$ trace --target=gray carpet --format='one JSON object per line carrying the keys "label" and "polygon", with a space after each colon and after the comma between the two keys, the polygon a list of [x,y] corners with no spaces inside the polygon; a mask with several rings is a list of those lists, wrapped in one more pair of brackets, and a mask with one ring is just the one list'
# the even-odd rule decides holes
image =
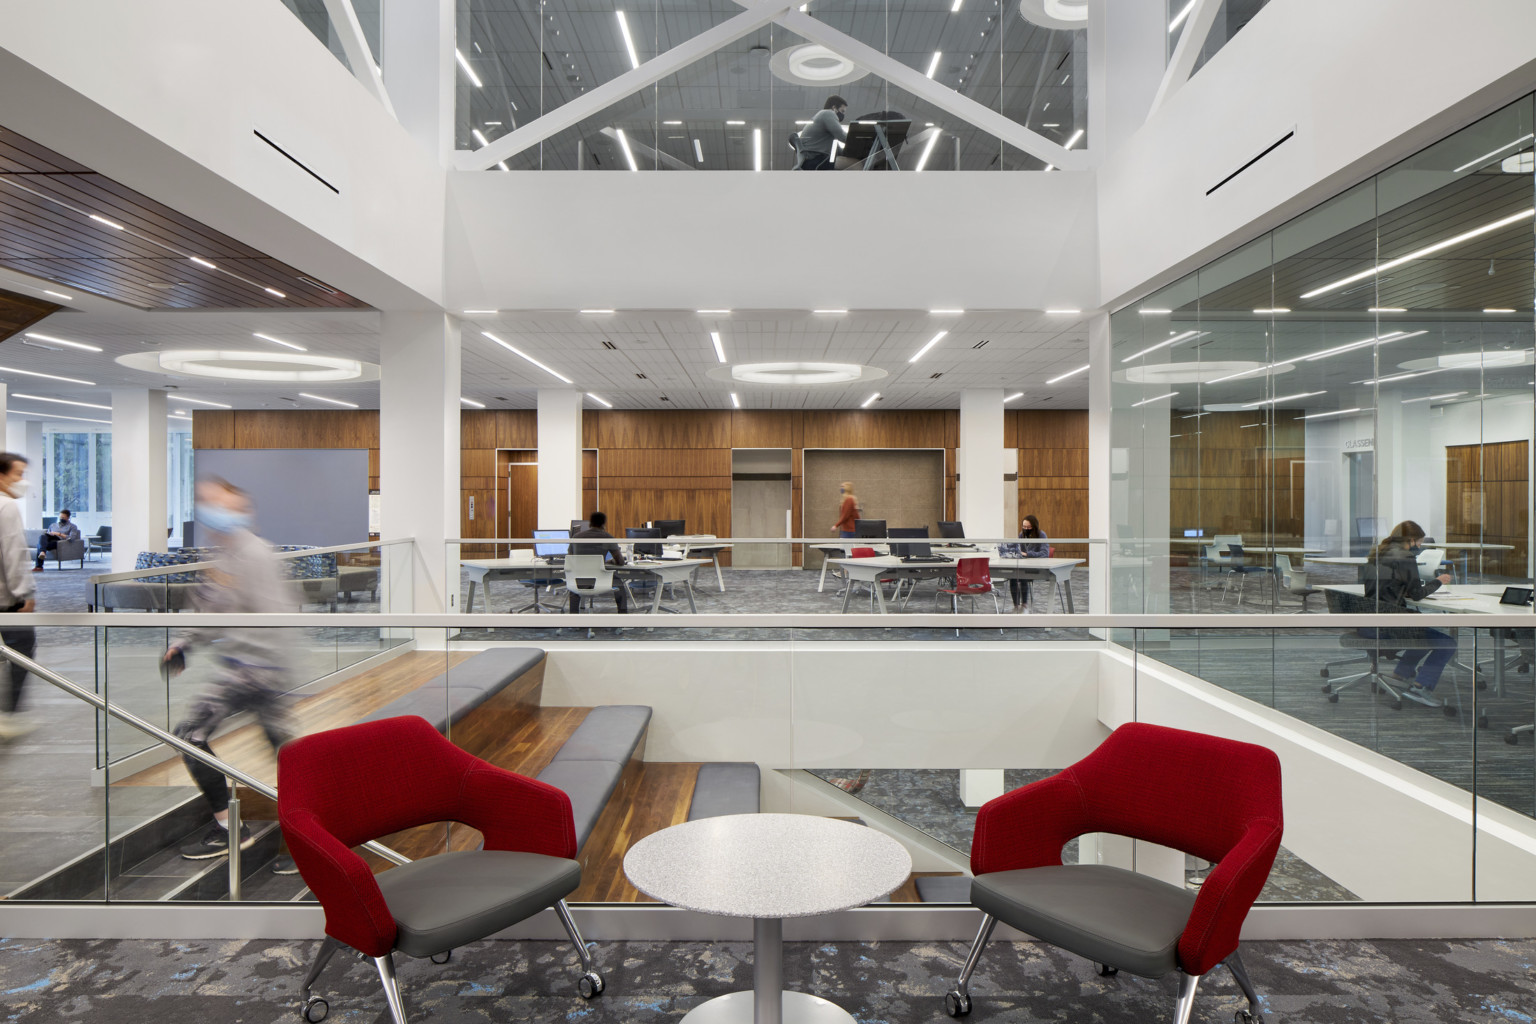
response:
{"label": "gray carpet", "polygon": [[[8,1022],[88,1021],[92,1024],[286,1024],[297,1022],[297,986],[318,943],[265,941],[0,940],[0,986]],[[491,942],[464,947],[446,966],[404,959],[398,965],[412,1022],[582,1022],[586,1024],[658,1024],[675,1021],[707,998],[751,987],[751,948],[745,943],[603,942],[594,950],[607,979],[607,992],[588,1004],[575,995],[576,956],[567,943]],[[1389,941],[1254,942],[1245,947],[1244,957],[1271,1024],[1529,1022],[1536,1002],[1536,941]],[[994,943],[971,983],[975,1024],[1141,1024],[1172,1019],[1175,979],[1149,981],[1125,975],[1103,980],[1085,960],[1039,945]],[[784,955],[786,987],[834,1000],[863,1024],[905,1024],[946,1021],[941,1002],[967,950],[966,943],[788,943]],[[386,1022],[388,1013],[371,963],[338,955],[319,982],[337,1024]],[[1245,1003],[1228,974],[1218,970],[1202,985],[1193,1020],[1227,1023]]]}

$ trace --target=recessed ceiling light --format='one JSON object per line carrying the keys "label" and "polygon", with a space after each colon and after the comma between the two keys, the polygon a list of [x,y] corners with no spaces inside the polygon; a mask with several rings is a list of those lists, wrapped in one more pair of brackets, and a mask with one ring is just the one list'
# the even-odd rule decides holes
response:
{"label": "recessed ceiling light", "polygon": [[739,409],[742,407],[737,393],[733,392],[729,394],[734,408]]}
{"label": "recessed ceiling light", "polygon": [[1402,400],[1401,404],[1410,404],[1420,402],[1425,402],[1458,397],[1468,394],[1467,390],[1457,392],[1449,393]]}
{"label": "recessed ceiling light", "polygon": [[211,261],[195,256],[189,256],[190,261],[206,268],[216,270],[217,266]]}
{"label": "recessed ceiling light", "polygon": [[472,128],[471,133],[474,138],[479,144],[482,149],[489,144],[488,140],[478,128]]}
{"label": "recessed ceiling light", "polygon": [[478,409],[485,409],[485,404],[469,398],[467,397],[461,396],[461,404],[469,406]]}
{"label": "recessed ceiling light", "polygon": [[267,341],[293,350],[303,352],[308,350],[304,347],[260,332],[253,332],[253,336],[259,339]]}
{"label": "recessed ceiling light", "polygon": [[1172,398],[1179,394],[1178,392],[1170,392],[1165,394],[1156,396],[1133,403],[1131,407],[1140,407],[1154,402]]}
{"label": "recessed ceiling light", "polygon": [[484,336],[516,355],[541,369],[565,383],[570,384],[574,381],[521,351],[509,343],[489,332],[481,331]]}
{"label": "recessed ceiling light", "polygon": [[223,409],[232,409],[231,405],[212,401],[195,399],[178,395],[168,395],[167,400]]}
{"label": "recessed ceiling light", "polygon": [[1272,398],[1244,404],[1242,408],[1257,408],[1266,405],[1274,405],[1278,403],[1302,399],[1325,394],[1326,390],[1321,391],[1300,393]]}
{"label": "recessed ceiling light", "polygon": [[310,393],[300,392],[300,397],[353,409],[360,408],[357,404]]}
{"label": "recessed ceiling light", "polygon": [[607,408],[613,408],[612,404],[604,399],[593,393],[587,393],[587,397],[588,397]]}
{"label": "recessed ceiling light", "polygon": [[728,120],[725,122],[727,126],[743,126],[747,123],[743,120]]}
{"label": "recessed ceiling light", "polygon": [[696,156],[696,162],[702,164],[704,161],[700,139],[696,138],[692,140]]}
{"label": "recessed ceiling light", "polygon": [[663,125],[670,126],[680,126],[684,123],[680,120],[669,120],[663,122]]}
{"label": "recessed ceiling light", "polygon": [[112,406],[76,401],[59,399],[21,393],[12,393],[10,397],[20,399],[82,407],[110,411]]}
{"label": "recessed ceiling light", "polygon": [[753,128],[753,150],[754,172],[761,172],[763,168],[762,155],[762,128]]}
{"label": "recessed ceiling light", "polygon": [[963,315],[965,311],[962,309],[931,309],[928,311],[930,315]]}
{"label": "recessed ceiling light", "polygon": [[723,364],[727,362],[720,333],[716,331],[710,333],[711,340],[716,354],[718,362]]}
{"label": "recessed ceiling light", "polygon": [[1291,312],[1290,308],[1278,307],[1273,308],[1259,308],[1253,310],[1254,314],[1259,315],[1274,315],[1285,314]]}
{"label": "recessed ceiling light", "polygon": [[84,343],[76,342],[37,332],[27,332],[25,336],[41,341],[49,342],[80,350],[100,353],[104,351],[99,347]]}
{"label": "recessed ceiling light", "polygon": [[917,163],[914,167],[914,172],[920,172],[925,169],[928,160],[942,132],[934,131],[929,135],[929,139],[922,152]]}
{"label": "recessed ceiling light", "polygon": [[582,314],[595,315],[607,315],[612,314],[616,311],[613,309],[582,309],[577,312]]}
{"label": "recessed ceiling light", "polygon": [[492,315],[497,314],[500,310],[488,309],[467,309],[463,311],[463,315]]}
{"label": "recessed ceiling light", "polygon": [[1324,412],[1305,415],[1294,418],[1298,420],[1307,420],[1319,418],[1324,418],[1362,412],[1361,407],[1353,407],[1351,408]]}
{"label": "recessed ceiling light", "polygon": [[24,415],[32,415],[44,417],[50,420],[59,420],[77,422],[82,422],[111,425],[111,421],[97,419],[54,414],[50,413],[20,413]]}
{"label": "recessed ceiling light", "polygon": [[1061,308],[1059,309],[1048,309],[1044,311],[1047,315],[1079,315],[1082,311],[1078,309],[1071,309]]}
{"label": "recessed ceiling light", "polygon": [[1397,307],[1369,307],[1367,311],[1373,313],[1400,313],[1407,312],[1407,308]]}
{"label": "recessed ceiling light", "polygon": [[1168,28],[1168,33],[1171,34],[1175,32],[1192,11],[1196,4],[1196,0],[1190,0],[1169,23]]}
{"label": "recessed ceiling light", "polygon": [[1347,285],[1379,274],[1405,264],[1530,218],[1536,214],[1536,208],[1529,208],[1520,212],[1497,220],[1409,253],[1340,279],[1302,294],[1301,298],[1306,299],[1325,294]]}
{"label": "recessed ceiling light", "polygon": [[621,149],[632,172],[638,172],[638,165],[636,160],[630,147],[624,130],[620,128],[615,128],[615,134],[619,141]]}
{"label": "recessed ceiling light", "polygon": [[929,80],[933,79],[941,59],[942,55],[942,51],[935,51],[931,58],[929,66],[926,72],[926,76]]}
{"label": "recessed ceiling light", "polygon": [[287,297],[285,293],[272,287],[264,287],[264,291],[281,299],[285,299]]}
{"label": "recessed ceiling light", "polygon": [[1078,128],[1065,144],[1064,148],[1069,150],[1086,134],[1084,129]]}
{"label": "recessed ceiling light", "polygon": [[1023,396],[1026,392],[1020,391],[1007,396],[1002,400],[1005,404]]}
{"label": "recessed ceiling light", "polygon": [[869,406],[880,398],[880,392],[874,392],[859,406],[862,408],[868,408]]}
{"label": "recessed ceiling light", "polygon": [[812,311],[814,314],[823,315],[841,315],[845,314],[849,311],[845,309],[817,309]]}
{"label": "recessed ceiling light", "polygon": [[1055,384],[1090,369],[1090,365],[1086,364],[1082,366],[1048,380],[1045,383],[1049,385]]}
{"label": "recessed ceiling light", "polygon": [[482,82],[469,63],[463,53],[459,50],[455,48],[455,56],[458,63],[469,79],[475,88],[482,88]]}
{"label": "recessed ceiling light", "polygon": [[624,43],[633,68],[640,68],[640,61],[623,11],[615,11]]}
{"label": "recessed ceiling light", "polygon": [[1172,313],[1172,309],[1158,308],[1141,308],[1138,312],[1143,315],[1167,315]]}
{"label": "recessed ceiling light", "polygon": [[1535,136],[1531,134],[1526,134],[1521,137],[1460,166],[1454,169],[1452,173],[1459,173],[1487,162],[1507,150],[1530,140]]}
{"label": "recessed ceiling light", "polygon": [[55,297],[67,301],[73,301],[71,296],[56,291],[45,289],[43,289],[43,294]]}
{"label": "recessed ceiling light", "polygon": [[732,310],[728,309],[700,309],[695,312],[702,315],[727,315],[731,314]]}
{"label": "recessed ceiling light", "polygon": [[909,363],[914,363],[919,360],[945,337],[949,332],[946,330],[941,330],[909,359]]}
{"label": "recessed ceiling light", "polygon": [[1127,363],[1161,349],[1171,347],[1183,342],[1203,336],[1209,333],[1195,330],[1190,330],[1172,336],[1165,340],[1126,357],[1122,359],[1122,363]]}
{"label": "recessed ceiling light", "polygon": [[20,375],[61,381],[90,386],[95,386],[95,382],[40,372],[0,366],[0,373],[11,373]]}
{"label": "recessed ceiling light", "polygon": [[1517,310],[1510,308],[1486,308],[1482,311],[1486,314],[1511,314],[1517,312]]}
{"label": "recessed ceiling light", "polygon": [[118,231],[125,230],[125,226],[122,224],[93,213],[89,215],[90,219]]}

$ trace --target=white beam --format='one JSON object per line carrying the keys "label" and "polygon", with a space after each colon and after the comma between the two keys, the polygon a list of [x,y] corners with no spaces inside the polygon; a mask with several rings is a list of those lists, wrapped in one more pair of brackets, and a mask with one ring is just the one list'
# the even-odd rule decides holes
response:
{"label": "white beam", "polygon": [[373,58],[351,0],[324,0],[327,12],[341,44],[353,74],[393,117],[395,113],[383,81],[382,72]]}
{"label": "white beam", "polygon": [[1199,54],[1211,30],[1221,6],[1220,0],[1195,0],[1195,6],[1187,18],[1174,52],[1171,57],[1153,101],[1149,115],[1154,114],[1168,98],[1180,88],[1190,77]]}
{"label": "white beam", "polygon": [[916,70],[806,14],[792,10],[787,14],[775,19],[777,23],[813,42],[819,43],[887,81],[1011,145],[1063,170],[1082,169],[1090,164],[1086,152],[1071,151],[994,110],[926,77],[923,72]]}
{"label": "white beam", "polygon": [[638,67],[517,128],[480,149],[471,152],[457,151],[454,165],[461,170],[485,170],[599,113],[605,109],[770,23],[791,6],[784,0],[766,0],[756,3],[739,1],[746,7],[745,11],[642,64]]}
{"label": "white beam", "polygon": [[[679,170],[694,170],[695,166],[657,149],[626,136],[625,141],[637,157],[643,156],[654,164],[657,160]],[[617,130],[610,126],[606,126],[600,129],[600,133],[617,141],[618,135]]]}

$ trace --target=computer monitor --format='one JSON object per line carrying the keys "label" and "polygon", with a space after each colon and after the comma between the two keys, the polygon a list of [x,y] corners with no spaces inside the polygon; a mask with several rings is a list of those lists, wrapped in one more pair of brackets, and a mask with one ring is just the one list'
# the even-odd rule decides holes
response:
{"label": "computer monitor", "polygon": [[664,538],[687,533],[685,520],[669,520],[654,520],[649,523],[649,527],[660,531],[659,536]]}
{"label": "computer monitor", "polygon": [[[654,528],[632,527],[626,529],[626,539],[661,539],[662,535],[661,530]],[[663,553],[662,544],[635,544],[633,548],[634,557],[660,557]]]}
{"label": "computer monitor", "polygon": [[570,521],[570,535],[574,536],[579,533],[588,529],[588,521],[585,519],[574,519]]}
{"label": "computer monitor", "polygon": [[[893,544],[889,545],[891,554],[897,557],[920,556],[926,556],[931,554],[931,547],[928,543],[918,544]],[[926,541],[929,535],[928,527],[897,527],[889,529],[888,536],[893,540],[897,538],[918,538]]]}
{"label": "computer monitor", "polygon": [[964,539],[965,535],[962,522],[958,521],[939,521],[937,525],[939,530],[939,537],[943,539]]}
{"label": "computer monitor", "polygon": [[[535,543],[535,557],[544,557],[565,555],[569,549],[569,545],[565,543]],[[532,533],[536,541],[553,540],[557,539],[566,540],[570,537],[571,531],[564,529],[537,529]]]}
{"label": "computer monitor", "polygon": [[857,519],[855,523],[854,533],[856,538],[865,539],[878,539],[887,537],[887,524],[885,520],[871,519]]}
{"label": "computer monitor", "polygon": [[1381,527],[1383,520],[1375,517],[1356,517],[1356,536],[1365,539],[1375,539],[1380,535]]}

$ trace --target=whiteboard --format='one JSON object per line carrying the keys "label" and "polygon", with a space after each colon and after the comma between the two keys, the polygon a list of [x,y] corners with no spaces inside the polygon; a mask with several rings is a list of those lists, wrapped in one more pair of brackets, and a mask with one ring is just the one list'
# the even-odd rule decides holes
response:
{"label": "whiteboard", "polygon": [[368,540],[370,504],[367,449],[199,449],[193,454],[196,476],[218,476],[250,493],[255,506],[256,534],[272,544],[327,546],[361,542]]}

